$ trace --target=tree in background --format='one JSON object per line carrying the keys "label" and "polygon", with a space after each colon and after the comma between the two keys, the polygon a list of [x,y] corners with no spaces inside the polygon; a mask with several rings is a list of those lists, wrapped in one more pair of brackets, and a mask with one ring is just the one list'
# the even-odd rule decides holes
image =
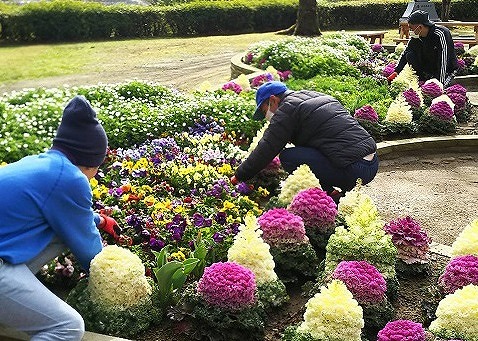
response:
{"label": "tree in background", "polygon": [[299,3],[297,15],[297,19],[295,24],[289,28],[280,32],[280,33],[285,34],[291,34],[301,36],[321,36],[319,25],[317,2],[316,0],[299,0]]}
{"label": "tree in background", "polygon": [[443,21],[447,21],[449,20],[451,4],[451,0],[442,0],[441,9],[441,20]]}

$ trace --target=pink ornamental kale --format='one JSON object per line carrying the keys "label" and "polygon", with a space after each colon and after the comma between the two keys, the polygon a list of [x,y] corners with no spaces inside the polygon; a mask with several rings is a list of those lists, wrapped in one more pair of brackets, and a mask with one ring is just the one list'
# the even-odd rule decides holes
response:
{"label": "pink ornamental kale", "polygon": [[270,73],[266,73],[257,76],[252,79],[251,84],[252,87],[257,88],[263,84],[270,81],[273,81],[273,77]]}
{"label": "pink ornamental kale", "polygon": [[243,90],[241,86],[233,81],[231,81],[226,83],[222,86],[222,90],[231,90],[238,94]]}
{"label": "pink ornamental kale", "polygon": [[387,77],[391,75],[395,70],[396,63],[390,63],[388,64],[387,64],[382,72],[382,75],[385,77]]}
{"label": "pink ornamental kale", "polygon": [[443,94],[443,92],[441,88],[437,83],[433,82],[428,82],[430,83],[425,83],[421,86],[422,94],[426,96],[433,99]]}
{"label": "pink ornamental kale", "polygon": [[408,104],[413,108],[419,108],[421,105],[421,100],[419,96],[415,90],[411,88],[403,92],[403,96]]}
{"label": "pink ornamental kale", "polygon": [[364,106],[356,110],[355,113],[354,117],[358,119],[368,120],[369,121],[374,122],[378,122],[378,115],[377,113],[372,106],[368,105],[364,105]]}
{"label": "pink ornamental kale", "polygon": [[451,260],[447,265],[444,272],[440,277],[438,281],[439,286],[443,289],[446,294],[451,294],[469,284],[478,285],[478,257],[473,255],[466,255],[457,257]]}
{"label": "pink ornamental kale", "polygon": [[285,81],[289,79],[292,75],[292,72],[289,70],[285,70],[287,71],[277,71],[278,74],[280,78],[280,81]]}
{"label": "pink ornamental kale", "polygon": [[204,273],[197,286],[197,291],[206,302],[213,306],[233,311],[237,311],[252,306],[255,302],[256,285],[255,276],[252,271],[238,264],[231,262],[219,262],[205,268]]}
{"label": "pink ornamental kale", "polygon": [[384,301],[387,288],[385,279],[375,267],[366,261],[343,261],[338,264],[332,275],[332,278],[340,280],[345,284],[347,288],[353,295],[359,304],[378,304]]}
{"label": "pink ornamental kale", "polygon": [[388,322],[382,330],[380,330],[377,336],[377,341],[425,341],[426,336],[425,331],[422,324],[418,323],[408,320],[398,320],[394,321]]}
{"label": "pink ornamental kale", "polygon": [[302,218],[282,208],[276,208],[268,211],[258,218],[258,222],[262,231],[263,231],[262,237],[268,244],[272,245],[288,243],[301,244],[308,240]]}
{"label": "pink ornamental kale", "polygon": [[391,235],[393,244],[396,246],[398,253],[398,258],[408,264],[419,262],[426,262],[429,249],[429,244],[431,241],[426,232],[421,228],[420,224],[408,215],[407,217],[398,219],[390,222],[384,226],[386,233]]}
{"label": "pink ornamental kale", "polygon": [[435,103],[430,106],[429,111],[430,115],[434,116],[446,121],[451,120],[454,114],[454,111],[447,102],[443,101],[442,101]]}
{"label": "pink ornamental kale", "polygon": [[459,84],[455,84],[447,88],[446,89],[445,91],[448,96],[451,93],[456,93],[466,96],[467,92],[467,89],[461,85]]}
{"label": "pink ornamental kale", "polygon": [[458,70],[462,70],[466,67],[466,63],[465,60],[462,59],[458,59],[457,62]]}
{"label": "pink ornamental kale", "polygon": [[308,188],[310,189],[303,190],[296,194],[288,208],[290,212],[294,213],[302,218],[306,227],[313,228],[318,228],[319,232],[324,232],[328,231],[330,227],[334,225],[337,214],[337,206],[331,197],[327,195],[327,193],[319,188]]}
{"label": "pink ornamental kale", "polygon": [[454,44],[454,48],[456,55],[462,55],[465,51],[464,44],[460,42],[455,42]]}
{"label": "pink ornamental kale", "polygon": [[455,113],[465,108],[466,106],[467,99],[466,96],[456,92],[450,92],[448,95],[448,96],[455,105],[454,109]]}
{"label": "pink ornamental kale", "polygon": [[373,52],[380,52],[382,49],[382,44],[376,43],[372,45],[371,48]]}

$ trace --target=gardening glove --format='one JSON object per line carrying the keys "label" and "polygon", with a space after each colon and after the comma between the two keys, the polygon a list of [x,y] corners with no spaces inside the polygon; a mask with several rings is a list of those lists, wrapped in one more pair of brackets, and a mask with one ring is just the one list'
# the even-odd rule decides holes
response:
{"label": "gardening glove", "polygon": [[104,214],[100,214],[100,216],[104,219],[103,221],[98,227],[110,235],[117,241],[118,241],[122,232],[122,230],[114,219]]}
{"label": "gardening glove", "polygon": [[231,184],[236,185],[237,185],[239,181],[237,179],[235,175],[231,177],[230,180]]}
{"label": "gardening glove", "polygon": [[388,82],[391,83],[398,75],[398,73],[396,72],[394,72],[390,74],[387,78]]}

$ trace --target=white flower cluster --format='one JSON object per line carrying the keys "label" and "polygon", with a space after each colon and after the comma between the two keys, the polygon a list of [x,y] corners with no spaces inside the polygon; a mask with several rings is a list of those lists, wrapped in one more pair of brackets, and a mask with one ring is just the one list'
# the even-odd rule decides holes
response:
{"label": "white flower cluster", "polygon": [[91,299],[106,308],[123,310],[137,305],[146,303],[151,297],[152,289],[147,280],[145,274],[145,269],[139,257],[127,249],[119,247],[115,245],[108,245],[91,261],[90,268],[90,274],[88,286]]}
{"label": "white flower cluster", "polygon": [[316,176],[312,172],[309,167],[310,166],[304,164],[300,166],[291,174],[287,177],[281,185],[281,191],[278,198],[280,202],[286,204],[290,204],[295,195],[301,191],[307,189],[316,187],[321,189],[320,183]]}
{"label": "white flower cluster", "polygon": [[251,270],[255,274],[257,285],[277,280],[277,276],[274,270],[275,264],[272,256],[270,252],[270,246],[261,239],[262,230],[260,230],[256,217],[248,214],[245,218],[245,224],[240,226],[240,230],[234,239],[234,242],[228,251],[228,261],[237,263]]}
{"label": "white flower cluster", "polygon": [[469,255],[473,255],[478,257],[478,219],[474,219],[469,225],[467,225],[464,229],[458,236],[452,245],[451,253],[453,258],[454,257]]}
{"label": "white flower cluster", "polygon": [[411,123],[413,118],[413,117],[410,105],[408,104],[402,96],[398,96],[391,104],[387,112],[386,116],[385,121],[392,123]]}
{"label": "white flower cluster", "polygon": [[320,293],[318,293],[306,303],[306,311],[304,314],[304,320],[298,328],[297,332],[309,332],[315,340],[336,340],[361,341],[361,330],[364,326],[363,311],[345,284],[338,280],[334,280],[326,287],[322,287]]}

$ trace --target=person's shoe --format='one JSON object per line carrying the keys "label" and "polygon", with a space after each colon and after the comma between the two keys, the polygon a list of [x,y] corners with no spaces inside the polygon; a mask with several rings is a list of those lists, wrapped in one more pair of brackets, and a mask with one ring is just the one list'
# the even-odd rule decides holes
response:
{"label": "person's shoe", "polygon": [[340,198],[346,195],[343,192],[336,189],[326,193],[334,200],[334,201],[338,206]]}

